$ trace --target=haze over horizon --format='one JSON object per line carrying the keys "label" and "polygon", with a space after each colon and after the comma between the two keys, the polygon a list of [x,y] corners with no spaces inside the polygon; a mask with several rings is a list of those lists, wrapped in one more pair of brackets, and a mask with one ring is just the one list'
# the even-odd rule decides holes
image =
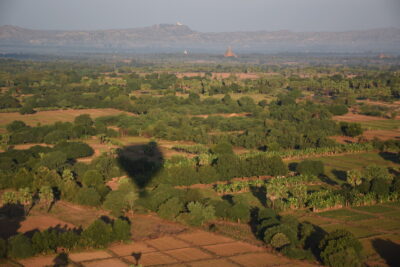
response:
{"label": "haze over horizon", "polygon": [[198,1],[190,0],[140,0],[136,1],[122,0],[109,1],[105,0],[57,0],[1,0],[0,5],[0,25],[13,25],[32,29],[55,30],[91,30],[110,29],[133,28],[149,26],[156,24],[181,22],[196,31],[209,32],[260,31],[290,30],[298,32],[305,31],[339,31],[362,30],[393,27],[400,28],[400,0],[261,0],[221,0],[217,2],[209,0]]}

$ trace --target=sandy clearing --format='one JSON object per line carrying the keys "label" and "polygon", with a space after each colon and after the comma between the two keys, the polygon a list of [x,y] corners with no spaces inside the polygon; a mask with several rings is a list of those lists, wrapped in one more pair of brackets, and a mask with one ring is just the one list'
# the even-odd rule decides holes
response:
{"label": "sandy clearing", "polygon": [[220,244],[207,246],[203,246],[206,250],[210,251],[220,256],[231,256],[240,253],[253,252],[257,252],[262,251],[262,248],[257,247],[244,242],[236,241],[238,242]]}
{"label": "sandy clearing", "polygon": [[79,262],[91,260],[102,259],[110,258],[113,256],[105,251],[92,251],[90,252],[85,252],[75,253],[71,253],[69,256],[70,259],[74,261]]}
{"label": "sandy clearing", "polygon": [[197,232],[193,233],[188,233],[177,235],[177,237],[191,243],[195,245],[199,245],[200,246],[218,244],[223,243],[234,242],[235,240],[222,236],[219,236],[211,233],[203,232]]}
{"label": "sandy clearing", "polygon": [[157,249],[162,251],[165,250],[169,250],[181,248],[190,247],[190,244],[187,243],[176,239],[171,236],[165,236],[167,237],[162,237],[160,238],[147,241],[146,242],[149,246],[157,248]]}
{"label": "sandy clearing", "polygon": [[84,263],[82,264],[86,267],[125,267],[130,266],[120,260],[113,258],[112,259],[108,259],[104,260],[95,261]]}

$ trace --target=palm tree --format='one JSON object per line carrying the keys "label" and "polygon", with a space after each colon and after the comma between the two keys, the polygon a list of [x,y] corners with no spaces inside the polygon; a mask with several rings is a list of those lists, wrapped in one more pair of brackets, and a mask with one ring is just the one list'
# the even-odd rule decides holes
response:
{"label": "palm tree", "polygon": [[48,186],[42,186],[40,189],[39,194],[39,198],[41,203],[43,203],[46,208],[47,206],[47,211],[49,211],[51,205],[54,200],[54,194],[52,188]]}
{"label": "palm tree", "polygon": [[22,205],[24,206],[24,210],[25,216],[27,216],[32,206],[33,200],[32,192],[31,192],[30,188],[26,187],[28,188],[23,188],[19,189],[18,194],[18,202]]}
{"label": "palm tree", "polygon": [[360,171],[358,170],[349,170],[348,172],[347,170],[346,177],[347,183],[348,183],[353,187],[354,187],[361,184],[362,182],[362,175]]}
{"label": "palm tree", "polygon": [[274,207],[276,198],[277,199],[286,198],[288,195],[288,191],[285,185],[278,179],[274,178],[276,179],[273,179],[268,183],[266,187],[267,191],[267,198],[269,198],[272,202],[273,207]]}

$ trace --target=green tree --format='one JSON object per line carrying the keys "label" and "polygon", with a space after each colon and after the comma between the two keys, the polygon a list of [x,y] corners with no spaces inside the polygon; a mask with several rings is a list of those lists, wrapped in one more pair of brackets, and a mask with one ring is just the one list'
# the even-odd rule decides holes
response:
{"label": "green tree", "polygon": [[31,242],[29,238],[22,234],[17,234],[17,235],[10,237],[8,241],[8,256],[12,258],[27,258],[33,256],[34,253]]}
{"label": "green tree", "polygon": [[362,246],[360,242],[355,238],[353,234],[346,230],[336,230],[326,235],[321,241],[319,245],[320,252],[320,257],[325,265],[336,267],[357,267],[362,266],[361,261]]}
{"label": "green tree", "polygon": [[33,202],[33,194],[30,189],[31,188],[20,188],[18,192],[18,202],[22,205],[24,206],[24,212],[26,216],[27,216],[32,206]]}
{"label": "green tree", "polygon": [[39,195],[40,203],[46,208],[48,212],[49,212],[52,202],[53,204],[54,198],[54,194],[52,188],[48,186],[43,186],[40,188]]}
{"label": "green tree", "polygon": [[90,225],[90,226],[83,231],[82,236],[83,241],[84,245],[88,246],[89,247],[99,248],[103,248],[107,246],[113,239],[113,231],[111,225],[107,224],[103,221],[103,220],[99,219],[95,221]]}
{"label": "green tree", "polygon": [[359,170],[353,169],[355,170],[351,170],[347,171],[346,175],[346,179],[347,183],[351,185],[353,187],[355,187],[361,184],[362,182],[362,174]]}
{"label": "green tree", "polygon": [[274,178],[276,179],[271,179],[269,183],[266,185],[267,197],[267,198],[271,200],[273,207],[275,206],[275,201],[278,199],[287,198],[288,194],[288,190],[286,186],[278,179],[280,178]]}
{"label": "green tree", "polygon": [[113,222],[113,239],[119,241],[126,241],[130,239],[131,233],[131,226],[128,221],[119,218]]}

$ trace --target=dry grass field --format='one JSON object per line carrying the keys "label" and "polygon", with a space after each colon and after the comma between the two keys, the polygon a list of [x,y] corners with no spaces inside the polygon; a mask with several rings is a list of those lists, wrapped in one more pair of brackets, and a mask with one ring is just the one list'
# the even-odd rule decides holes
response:
{"label": "dry grass field", "polygon": [[[44,124],[51,124],[60,121],[65,122],[69,121],[73,121],[75,117],[84,114],[89,114],[93,119],[98,117],[112,115],[116,115],[128,112],[123,112],[119,110],[108,108],[103,109],[70,109],[64,110],[44,111],[40,111],[34,114],[30,114],[22,115],[18,112],[6,113],[0,113],[0,127],[3,127],[8,124],[15,120],[23,121],[27,124],[31,126],[35,126],[39,123],[43,125]],[[134,116],[134,114],[131,115]]]}

